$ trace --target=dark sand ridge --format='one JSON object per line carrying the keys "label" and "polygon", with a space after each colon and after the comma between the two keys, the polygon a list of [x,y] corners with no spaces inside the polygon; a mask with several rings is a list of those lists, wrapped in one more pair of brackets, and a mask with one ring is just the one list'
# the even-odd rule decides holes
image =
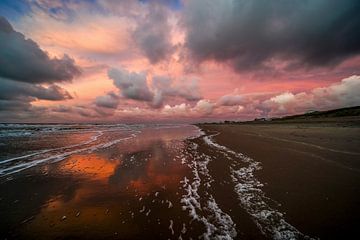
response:
{"label": "dark sand ridge", "polygon": [[294,226],[301,232],[313,237],[319,237],[323,239],[349,239],[358,232],[357,227],[360,221],[360,128],[356,121],[333,121],[316,119],[316,122],[300,121],[296,123],[281,123],[217,124],[199,125],[207,133],[219,132],[220,134],[213,138],[216,142],[238,152],[244,153],[262,164],[263,169],[256,172],[256,176],[262,183],[266,183],[263,189],[266,195],[281,204],[279,210],[286,213],[285,218],[287,222]]}

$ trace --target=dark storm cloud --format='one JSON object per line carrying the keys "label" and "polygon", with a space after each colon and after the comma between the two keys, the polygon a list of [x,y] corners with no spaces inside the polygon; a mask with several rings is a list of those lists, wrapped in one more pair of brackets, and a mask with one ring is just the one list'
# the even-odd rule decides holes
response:
{"label": "dark storm cloud", "polygon": [[17,110],[24,111],[28,110],[31,106],[31,104],[30,103],[25,101],[26,102],[19,100],[6,100],[0,99],[0,111],[5,111],[10,110],[12,111]]}
{"label": "dark storm cloud", "polygon": [[72,80],[76,75],[80,74],[79,68],[75,65],[73,60],[66,55],[60,59],[55,58],[51,59],[46,52],[42,51],[36,43],[30,39],[26,39],[24,35],[15,31],[7,20],[0,16],[0,85],[1,89],[0,94],[0,111],[5,112],[11,112],[12,116],[24,117],[29,116],[33,117],[43,113],[43,109],[32,106],[31,102],[38,100],[45,100],[56,101],[70,99],[73,97],[66,90],[55,84],[55,82],[68,81]]}
{"label": "dark storm cloud", "polygon": [[1,100],[0,98],[0,116],[1,122],[14,122],[14,120],[18,122],[26,121],[29,119],[36,119],[37,121],[43,117],[46,116],[47,111],[47,107],[42,107],[32,106],[29,102],[25,102],[21,100]]}
{"label": "dark storm cloud", "polygon": [[53,84],[47,87],[41,86],[41,85],[18,82],[1,78],[0,77],[1,90],[0,95],[0,99],[6,100],[23,99],[27,101],[38,99],[47,100],[60,100],[71,99],[72,97],[67,91],[62,88],[58,86]]}
{"label": "dark storm cloud", "polygon": [[167,9],[163,6],[159,4],[149,4],[149,11],[145,18],[139,20],[138,24],[133,36],[138,45],[150,62],[150,63],[154,64],[159,62],[170,57],[174,50],[174,47],[171,42],[170,36],[171,28],[168,22]]}
{"label": "dark storm cloud", "polygon": [[330,66],[338,64],[347,58],[360,53],[360,1],[356,0],[341,1],[335,0],[310,0],[275,1],[259,0],[255,1],[235,0],[214,1],[208,0],[188,1],[184,9],[184,24],[187,32],[186,45],[192,56],[199,61],[213,59],[223,62],[231,62],[237,71],[274,68],[274,60],[286,61],[286,69],[305,67]]}
{"label": "dark storm cloud", "polygon": [[18,81],[32,83],[49,83],[61,81],[70,81],[76,76],[80,74],[80,69],[75,64],[73,59],[66,55],[61,58],[50,58],[47,53],[40,49],[36,43],[30,39],[26,39],[24,35],[14,30],[10,24],[5,18],[0,16],[0,77],[2,77]]}

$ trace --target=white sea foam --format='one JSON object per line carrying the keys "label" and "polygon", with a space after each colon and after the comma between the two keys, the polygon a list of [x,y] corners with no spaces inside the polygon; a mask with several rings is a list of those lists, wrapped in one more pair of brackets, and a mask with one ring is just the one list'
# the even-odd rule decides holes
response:
{"label": "white sea foam", "polygon": [[106,129],[111,129],[111,130],[115,129],[120,130],[131,130],[131,127],[123,124],[104,125],[82,124],[0,124],[0,138],[4,137],[7,138],[30,137],[35,137],[39,135],[47,134],[49,135],[53,134],[74,133],[85,133],[92,132],[97,129],[101,128],[106,131]]}
{"label": "white sea foam", "polygon": [[[62,160],[63,160],[71,155],[80,153],[85,152],[92,152],[100,149],[107,148],[111,146],[126,140],[128,140],[136,136],[136,134],[132,134],[130,135],[132,136],[123,138],[117,139],[107,142],[74,150],[58,154],[43,158],[17,164],[16,165],[0,169],[0,176],[5,176],[20,172],[22,171],[41,164],[49,162],[52,163],[58,162]],[[93,138],[93,140],[95,139],[96,140],[98,136]],[[82,146],[87,144],[82,144],[78,146]]]}
{"label": "white sea foam", "polygon": [[172,235],[174,235],[173,222],[173,220],[170,220],[170,223],[169,228],[171,232]]}
{"label": "white sea foam", "polygon": [[187,232],[186,225],[187,224],[183,223],[183,227],[182,228],[181,233],[184,234]]}
{"label": "white sea foam", "polygon": [[[230,216],[223,211],[218,205],[212,195],[206,191],[203,196],[200,197],[198,191],[200,187],[210,188],[213,180],[210,175],[207,166],[211,159],[210,157],[204,154],[200,155],[196,150],[198,146],[194,143],[192,146],[194,158],[188,165],[191,169],[193,174],[192,182],[185,176],[183,182],[183,187],[186,193],[182,197],[181,202],[183,205],[183,209],[188,211],[189,215],[192,219],[203,223],[206,231],[201,237],[205,239],[231,239],[237,235],[235,228],[235,225]],[[205,203],[202,206],[201,202]]]}
{"label": "white sea foam", "polygon": [[274,239],[282,240],[285,239],[311,239],[311,238],[303,234],[285,220],[281,212],[269,206],[266,202],[267,198],[262,190],[263,184],[254,176],[254,172],[261,169],[261,164],[253,159],[241,153],[238,153],[230,149],[215,142],[212,138],[217,134],[212,135],[203,137],[204,141],[209,145],[219,150],[222,154],[228,158],[232,155],[237,160],[239,160],[246,165],[241,167],[234,164],[230,167],[230,172],[232,180],[235,185],[234,189],[237,194],[241,206],[251,215],[253,220],[259,228],[263,234]]}
{"label": "white sea foam", "polygon": [[[24,155],[2,160],[0,161],[0,165],[10,162],[31,157],[41,156],[41,155],[46,153],[50,153],[54,151],[58,151],[65,150],[90,144],[96,141],[106,132],[125,131],[125,132],[130,131],[137,134],[142,132],[138,130],[133,130],[128,126],[120,124],[112,125],[101,125],[100,130],[96,130],[93,125],[89,125],[88,128],[84,128],[88,125],[81,125],[81,129],[76,128],[77,125],[58,125],[55,127],[49,127],[52,125],[25,125],[26,127],[22,124],[18,125],[15,124],[17,131],[24,131],[24,127],[25,129],[31,128],[29,129],[36,129],[40,128],[42,130],[39,132],[37,131],[31,135],[43,133],[56,132],[56,134],[73,133],[77,134],[78,133],[80,134],[95,133],[95,135],[91,136],[90,139],[80,143],[56,148],[46,149]],[[9,126],[13,128],[15,126],[11,125]],[[71,129],[71,127],[76,127],[75,129]],[[104,128],[109,127],[111,128]]]}
{"label": "white sea foam", "polygon": [[0,131],[0,138],[7,138],[12,137],[10,138],[19,137],[27,137],[32,135],[34,133],[30,131],[15,130],[11,130],[13,131]]}
{"label": "white sea foam", "polygon": [[0,161],[0,165],[3,164],[17,160],[18,160],[35,156],[46,153],[54,151],[56,151],[68,149],[85,145],[89,144],[98,140],[98,138],[104,134],[104,132],[102,131],[98,131],[94,132],[98,134],[95,135],[90,137],[90,139],[81,143],[77,144],[75,144],[63,147],[48,149],[43,150],[33,153],[21,156],[8,159],[7,159]]}

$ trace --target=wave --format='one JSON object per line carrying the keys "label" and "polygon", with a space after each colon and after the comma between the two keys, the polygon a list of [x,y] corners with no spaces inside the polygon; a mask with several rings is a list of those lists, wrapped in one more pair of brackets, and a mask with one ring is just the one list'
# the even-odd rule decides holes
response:
{"label": "wave", "polygon": [[46,153],[54,151],[65,150],[71,148],[77,147],[89,144],[93,142],[97,141],[98,138],[104,134],[104,132],[102,131],[96,131],[98,134],[94,136],[91,136],[89,140],[78,144],[75,144],[67,146],[56,148],[42,150],[34,153],[23,155],[24,156],[15,157],[8,159],[7,159],[0,161],[0,165],[17,160],[35,156]]}
{"label": "wave", "polygon": [[132,128],[124,124],[104,124],[100,125],[94,124],[0,124],[0,138],[6,138],[29,137],[33,137],[44,134],[49,134],[76,133],[82,133],[93,132],[100,128],[101,129],[106,129],[115,128],[119,130],[128,130]]}
{"label": "wave", "polygon": [[[24,159],[34,157],[41,158],[39,159],[35,159],[28,162],[24,162],[8,167],[0,169],[0,177],[8,176],[9,175],[23,171],[32,167],[37,166],[44,163],[54,163],[63,160],[71,155],[80,153],[85,152],[93,152],[99,149],[106,148],[126,140],[136,137],[136,134],[140,133],[140,131],[135,131],[128,137],[117,139],[111,141],[89,146],[88,145],[96,141],[103,135],[105,131],[97,131],[97,135],[92,136],[89,140],[82,143],[68,146],[65,147],[43,150],[35,153],[13,158],[8,159],[1,162],[0,165],[4,165],[6,163],[12,162],[20,159]],[[77,149],[73,150],[64,152],[59,154],[52,155],[48,157],[42,157],[46,154],[56,151],[63,150],[68,150],[77,147],[84,147]],[[108,131],[115,131],[113,130],[105,130]]]}

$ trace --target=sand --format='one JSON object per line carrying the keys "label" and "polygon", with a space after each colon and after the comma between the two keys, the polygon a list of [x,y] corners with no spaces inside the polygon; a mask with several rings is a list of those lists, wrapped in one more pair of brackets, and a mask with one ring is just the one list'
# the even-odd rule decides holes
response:
{"label": "sand", "polygon": [[[203,132],[193,126],[91,126],[86,134],[84,129],[63,133],[62,129],[56,132],[57,138],[53,138],[52,132],[43,134],[41,138],[14,138],[2,139],[2,148],[8,150],[2,153],[0,163],[0,237],[10,239],[254,239],[351,239],[357,232],[357,227],[360,220],[360,167],[359,163],[360,129],[358,123],[337,121],[309,122],[199,125]],[[31,156],[25,152],[25,157],[5,162],[21,153],[29,148]],[[46,141],[56,150],[42,152],[43,147],[48,147]]]}
{"label": "sand", "polygon": [[267,123],[245,124],[238,125],[234,124],[204,125],[199,126],[207,133],[217,132],[221,133],[213,138],[216,142],[238,152],[243,153],[262,163],[262,169],[255,173],[260,182],[265,183],[263,190],[268,197],[281,204],[278,208],[282,212],[286,213],[285,219],[300,231],[312,237],[318,237],[322,239],[350,239],[357,235],[358,231],[357,227],[360,222],[360,129],[358,125],[340,121],[332,122],[317,122],[280,123],[276,124]]}

